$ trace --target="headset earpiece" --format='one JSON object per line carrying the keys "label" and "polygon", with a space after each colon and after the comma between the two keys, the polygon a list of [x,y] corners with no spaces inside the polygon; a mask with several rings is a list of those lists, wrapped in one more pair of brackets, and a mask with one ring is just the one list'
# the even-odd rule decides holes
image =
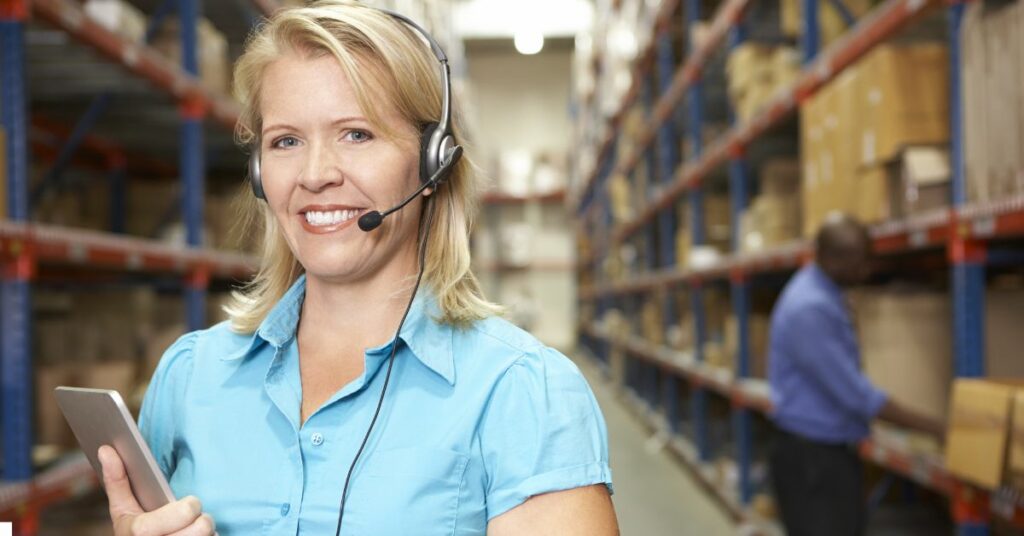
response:
{"label": "headset earpiece", "polygon": [[431,143],[434,132],[438,129],[438,122],[426,123],[421,133],[420,146],[420,178],[421,184],[427,182],[437,169],[437,166],[432,164],[435,160],[430,155],[436,155],[436,148],[433,148]]}
{"label": "headset earpiece", "polygon": [[257,142],[252,148],[249,160],[249,179],[253,193],[257,198],[265,201],[266,197],[262,186],[261,165],[261,158],[259,142]]}

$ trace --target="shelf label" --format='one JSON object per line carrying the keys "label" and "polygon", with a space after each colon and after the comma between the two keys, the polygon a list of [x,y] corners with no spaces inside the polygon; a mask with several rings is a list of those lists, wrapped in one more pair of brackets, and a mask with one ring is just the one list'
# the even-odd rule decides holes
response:
{"label": "shelf label", "polygon": [[12,522],[0,522],[0,536],[12,536],[13,530]]}
{"label": "shelf label", "polygon": [[971,231],[974,236],[981,237],[988,237],[994,235],[996,230],[996,222],[995,218],[991,216],[976,219],[972,224]]}
{"label": "shelf label", "polygon": [[909,235],[908,240],[911,246],[917,248],[922,247],[928,244],[928,234],[927,230],[918,230],[912,231]]}
{"label": "shelf label", "polygon": [[88,248],[83,243],[74,242],[69,245],[69,250],[68,254],[71,261],[78,263],[85,263],[88,259]]}
{"label": "shelf label", "polygon": [[919,462],[917,463],[913,463],[910,469],[911,475],[913,479],[922,484],[930,486],[932,485],[932,473],[929,467],[924,463]]}

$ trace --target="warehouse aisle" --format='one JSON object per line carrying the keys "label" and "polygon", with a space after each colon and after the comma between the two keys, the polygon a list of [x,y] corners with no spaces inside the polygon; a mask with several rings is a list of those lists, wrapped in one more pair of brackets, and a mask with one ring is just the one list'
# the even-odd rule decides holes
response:
{"label": "warehouse aisle", "polygon": [[575,359],[594,391],[607,422],[613,479],[615,490],[613,500],[623,536],[660,536],[693,535],[708,536],[727,535],[735,532],[731,521],[718,505],[705,493],[678,462],[665,450],[653,451],[647,446],[650,434],[613,394],[598,370],[580,356]]}

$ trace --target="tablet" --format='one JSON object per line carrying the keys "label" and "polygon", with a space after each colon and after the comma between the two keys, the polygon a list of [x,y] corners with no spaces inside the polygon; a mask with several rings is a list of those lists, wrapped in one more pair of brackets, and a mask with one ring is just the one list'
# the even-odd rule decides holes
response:
{"label": "tablet", "polygon": [[122,458],[133,493],[144,511],[152,511],[175,500],[173,493],[119,393],[113,390],[92,389],[60,386],[54,389],[58,404],[86,456],[102,482],[102,471],[97,452],[101,445],[111,445]]}

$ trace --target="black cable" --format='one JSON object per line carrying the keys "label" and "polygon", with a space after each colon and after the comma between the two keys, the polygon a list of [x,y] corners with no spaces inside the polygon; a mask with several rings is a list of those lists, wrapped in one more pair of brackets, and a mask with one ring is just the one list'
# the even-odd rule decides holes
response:
{"label": "black cable", "polygon": [[369,427],[347,473],[340,502],[337,526],[335,536],[340,536],[347,492],[352,474],[360,456],[365,448],[381,409],[390,378],[401,331],[416,295],[423,275],[425,264],[425,255],[434,213],[434,203],[428,196],[427,201],[428,211],[419,251],[419,270],[412,294],[399,324],[392,342],[392,348],[385,380],[377,406]]}

